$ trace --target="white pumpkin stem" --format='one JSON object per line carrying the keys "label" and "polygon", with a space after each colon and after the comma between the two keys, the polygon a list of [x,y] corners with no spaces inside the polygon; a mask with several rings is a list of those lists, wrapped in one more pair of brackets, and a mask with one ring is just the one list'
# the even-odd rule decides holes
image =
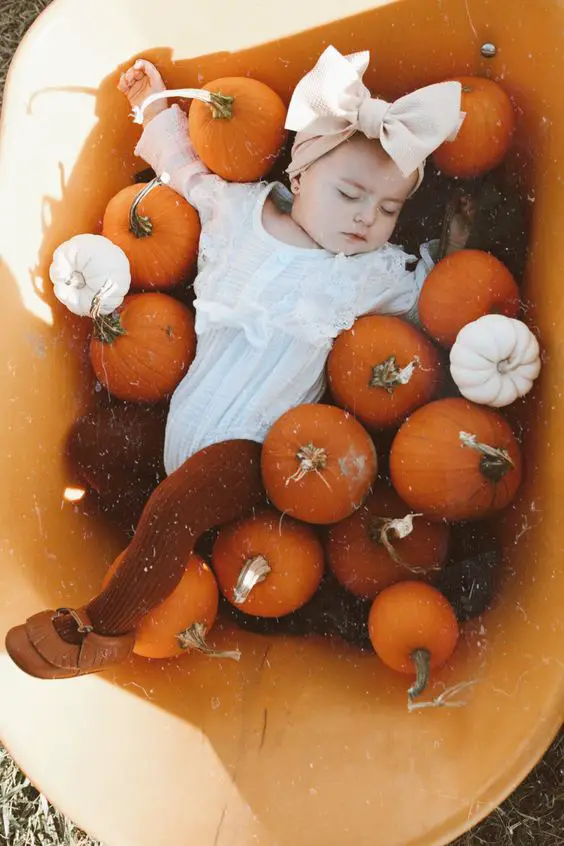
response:
{"label": "white pumpkin stem", "polygon": [[178,97],[184,99],[196,99],[209,105],[212,109],[212,115],[214,119],[230,119],[232,116],[232,104],[234,100],[233,96],[221,94],[220,92],[211,92],[205,89],[182,88],[184,89],[172,89],[153,93],[146,98],[140,106],[134,106],[131,113],[134,123],[141,124],[143,123],[144,112],[148,106],[157,101],[171,97]]}
{"label": "white pumpkin stem", "polygon": [[235,603],[239,605],[243,604],[247,599],[250,593],[257,584],[264,582],[271,571],[271,568],[266,558],[261,554],[247,560],[244,565],[240,573],[236,584],[233,590],[233,598]]}
{"label": "white pumpkin stem", "polygon": [[241,653],[239,649],[223,651],[214,649],[207,644],[205,637],[207,628],[205,623],[201,622],[195,622],[189,627],[176,635],[179,644],[182,649],[198,651],[210,657],[219,658],[228,658],[237,661],[241,659]]}
{"label": "white pumpkin stem", "polygon": [[475,435],[463,431],[459,431],[459,438],[463,446],[474,449],[482,454],[482,458],[480,462],[480,469],[485,477],[489,480],[495,482],[499,482],[508,471],[514,467],[514,463],[508,452],[505,448],[496,448],[484,443],[478,442]]}
{"label": "white pumpkin stem", "polygon": [[113,283],[113,279],[108,278],[100,289],[93,298],[89,312],[89,316],[95,321],[100,317],[100,310],[103,303],[103,297],[111,287]]}
{"label": "white pumpkin stem", "polygon": [[505,359],[501,360],[497,363],[497,369],[500,374],[503,375],[519,369],[523,363],[516,359],[512,361],[509,357]]}
{"label": "white pumpkin stem", "polygon": [[[416,574],[424,574],[429,570],[412,565],[404,561],[394,547],[390,537],[392,535],[397,539],[401,539],[408,536],[413,530],[413,521],[415,517],[424,516],[420,513],[410,513],[401,518],[396,518],[376,517],[371,521],[370,532],[370,536],[374,541],[383,545],[390,556],[394,561],[404,567],[410,572]],[[436,567],[432,569],[440,569]]]}
{"label": "white pumpkin stem", "polygon": [[369,381],[369,386],[383,388],[391,395],[396,387],[409,383],[416,367],[420,366],[420,361],[417,356],[403,368],[400,369],[397,364],[395,355],[391,355],[379,364],[372,367],[372,375]]}
{"label": "white pumpkin stem", "polygon": [[138,194],[130,207],[129,216],[129,229],[135,237],[140,238],[146,237],[152,233],[153,226],[150,217],[139,215],[137,210],[140,204],[147,195],[158,185],[166,185],[170,181],[170,177],[168,173],[164,172],[159,176],[157,176],[148,183],[145,186]]}
{"label": "white pumpkin stem", "polygon": [[73,270],[69,278],[65,280],[64,284],[69,287],[80,289],[86,287],[86,280],[83,274],[79,271]]}
{"label": "white pumpkin stem", "polygon": [[305,477],[307,473],[314,472],[318,474],[326,486],[331,490],[331,486],[320,471],[326,468],[328,458],[326,450],[316,446],[310,442],[300,448],[295,457],[299,463],[298,470],[291,476],[286,479],[285,487],[292,481],[298,482]]}
{"label": "white pumpkin stem", "polygon": [[431,708],[455,708],[464,707],[468,703],[464,700],[452,700],[451,697],[456,695],[465,689],[477,683],[478,680],[465,681],[446,689],[434,699],[426,701],[414,702],[408,691],[408,701],[407,706],[408,712]]}

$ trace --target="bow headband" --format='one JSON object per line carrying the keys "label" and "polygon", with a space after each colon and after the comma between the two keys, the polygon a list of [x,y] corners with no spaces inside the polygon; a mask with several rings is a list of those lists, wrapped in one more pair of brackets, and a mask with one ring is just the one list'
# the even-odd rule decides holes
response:
{"label": "bow headband", "polygon": [[372,98],[369,90],[361,80],[369,62],[369,52],[365,51],[344,56],[331,45],[323,53],[314,67],[298,82],[290,101],[285,127],[297,132],[287,173],[291,176],[297,175],[319,158],[359,131],[369,138],[378,139],[405,177],[418,169],[419,179],[414,191],[421,182],[425,158],[447,140],[454,140],[465,116],[461,109],[461,83],[452,81],[433,84],[417,90],[391,103],[379,98]]}

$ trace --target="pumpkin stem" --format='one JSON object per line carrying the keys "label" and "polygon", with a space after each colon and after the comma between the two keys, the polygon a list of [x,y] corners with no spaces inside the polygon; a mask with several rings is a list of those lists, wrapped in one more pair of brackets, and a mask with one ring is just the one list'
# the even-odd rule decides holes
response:
{"label": "pumpkin stem", "polygon": [[272,570],[266,559],[263,555],[258,555],[247,560],[244,565],[240,573],[233,591],[233,598],[235,603],[239,605],[243,604],[247,599],[252,589],[258,584],[264,581]]}
{"label": "pumpkin stem", "polygon": [[414,664],[416,672],[416,679],[414,683],[408,690],[408,701],[411,701],[420,695],[426,688],[429,680],[430,670],[430,665],[431,653],[426,648],[418,648],[411,653],[410,658]]}
{"label": "pumpkin stem", "polygon": [[79,289],[86,287],[86,281],[84,275],[79,271],[73,270],[69,278],[65,280],[64,284],[67,286],[72,287]]}
{"label": "pumpkin stem", "polygon": [[103,303],[103,297],[112,285],[113,283],[111,278],[108,278],[101,288],[92,299],[91,306],[89,311],[89,315],[95,322],[100,316],[100,314]]}
{"label": "pumpkin stem", "polygon": [[312,471],[317,473],[325,484],[331,490],[330,484],[321,473],[320,470],[325,469],[327,465],[328,457],[325,449],[317,447],[311,442],[300,448],[295,457],[299,463],[298,470],[291,476],[286,479],[285,485],[287,486],[291,480],[297,482],[304,478],[307,473]]}
{"label": "pumpkin stem", "polygon": [[419,358],[417,356],[402,369],[398,368],[395,355],[391,355],[379,364],[372,367],[372,375],[369,381],[369,387],[377,387],[384,388],[389,394],[393,394],[394,389],[398,386],[407,384],[410,380],[416,367],[420,364]]}
{"label": "pumpkin stem", "polygon": [[[412,573],[417,574],[425,574],[427,570],[407,563],[401,557],[393,546],[390,536],[400,539],[408,536],[413,530],[413,518],[420,516],[424,516],[420,513],[410,513],[401,518],[397,518],[393,519],[384,517],[375,517],[371,520],[369,528],[369,536],[374,542],[382,544],[392,559],[397,563],[404,567]],[[432,569],[440,569],[437,567]]]}
{"label": "pumpkin stem", "polygon": [[195,622],[188,628],[176,634],[177,640],[182,649],[198,651],[210,657],[221,658],[229,658],[236,661],[240,661],[241,653],[238,649],[223,651],[216,650],[209,646],[205,640],[206,624],[202,622]]}
{"label": "pumpkin stem", "polygon": [[91,312],[94,322],[93,334],[95,339],[104,343],[110,344],[114,342],[121,336],[126,334],[126,330],[122,326],[119,313],[116,310],[109,315],[101,315],[98,310],[94,316],[92,313],[95,308],[94,301],[93,302]]}
{"label": "pumpkin stem", "polygon": [[164,173],[151,180],[138,194],[130,207],[129,216],[129,229],[134,236],[138,238],[142,238],[152,234],[153,226],[151,219],[146,216],[142,216],[138,214],[137,209],[144,198],[158,185],[167,184],[170,180],[168,173]]}
{"label": "pumpkin stem", "polygon": [[497,363],[497,369],[500,374],[504,375],[511,372],[520,369],[521,363],[517,359],[511,360],[511,356],[502,360]]}
{"label": "pumpkin stem", "polygon": [[495,483],[499,482],[506,474],[511,469],[515,466],[508,452],[505,448],[495,448],[477,441],[475,435],[461,431],[458,435],[463,446],[471,448],[481,453],[480,470],[487,479]]}
{"label": "pumpkin stem", "polygon": [[213,92],[211,96],[209,104],[211,108],[213,119],[231,119],[233,115],[232,106],[234,100],[233,96],[221,94],[220,92]]}
{"label": "pumpkin stem", "polygon": [[212,109],[213,118],[232,118],[232,112],[231,106],[234,99],[232,96],[219,93],[211,92],[206,89],[200,89],[184,88],[182,89],[176,89],[166,90],[152,94],[144,100],[140,106],[134,106],[131,114],[135,123],[142,124],[145,109],[150,105],[156,101],[170,97],[178,97],[184,99],[195,99],[210,105]]}
{"label": "pumpkin stem", "polygon": [[464,689],[477,683],[478,680],[465,681],[446,689],[438,696],[430,701],[413,702],[408,695],[408,703],[407,707],[409,712],[429,708],[449,707],[454,708],[466,706],[467,702],[463,700],[456,700],[452,701],[451,697],[457,694]]}

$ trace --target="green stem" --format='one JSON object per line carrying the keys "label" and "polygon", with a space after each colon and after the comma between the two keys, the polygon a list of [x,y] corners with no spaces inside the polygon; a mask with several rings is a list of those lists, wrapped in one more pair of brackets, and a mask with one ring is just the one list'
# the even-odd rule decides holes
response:
{"label": "green stem", "polygon": [[233,96],[221,94],[220,92],[211,92],[210,104],[212,112],[212,117],[215,119],[231,119],[233,115],[232,107],[234,100]]}
{"label": "green stem", "polygon": [[130,207],[129,216],[129,229],[134,236],[138,238],[146,237],[152,234],[153,225],[149,217],[139,215],[137,210],[140,204],[147,195],[158,185],[162,185],[164,181],[162,177],[157,176],[147,184],[138,194]]}
{"label": "green stem", "polygon": [[419,365],[419,360],[417,356],[403,368],[398,367],[395,355],[392,354],[381,363],[372,367],[372,373],[369,383],[369,387],[379,387],[384,389],[391,395],[396,387],[407,384],[410,380],[413,374],[414,369]]}
{"label": "green stem", "polygon": [[430,664],[431,654],[426,648],[420,648],[413,651],[410,656],[415,666],[416,672],[416,679],[414,683],[408,690],[408,697],[410,701],[416,698],[422,694],[426,688],[429,680],[430,672]]}
{"label": "green stem", "polygon": [[510,469],[514,468],[514,463],[508,452],[505,448],[497,448],[477,441],[476,436],[466,432],[460,431],[459,438],[463,446],[471,448],[481,453],[480,466],[480,470],[487,480],[497,484],[506,474]]}
{"label": "green stem", "polygon": [[93,334],[95,339],[104,343],[109,344],[115,342],[118,338],[127,333],[121,324],[120,315],[116,310],[109,315],[104,315],[98,314],[94,321],[94,325]]}

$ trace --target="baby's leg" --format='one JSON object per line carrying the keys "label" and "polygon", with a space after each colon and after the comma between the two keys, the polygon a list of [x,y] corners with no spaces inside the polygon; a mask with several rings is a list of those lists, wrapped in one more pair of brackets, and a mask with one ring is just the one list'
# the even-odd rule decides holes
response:
{"label": "baby's leg", "polygon": [[210,528],[228,522],[250,512],[264,497],[260,468],[260,445],[252,441],[232,440],[207,447],[190,458],[155,490],[145,508],[133,539],[128,548],[119,572],[102,594],[90,601],[86,609],[96,630],[103,634],[122,634],[135,628],[147,612],[170,594],[180,579],[197,539]]}
{"label": "baby's leg", "polygon": [[67,454],[73,469],[87,485],[95,491],[103,510],[119,522],[134,528],[151,493],[166,476],[163,463],[164,436],[166,420],[166,408],[147,408],[140,406],[115,405],[108,407],[99,407],[77,420],[73,426],[67,440]]}
{"label": "baby's leg", "polygon": [[254,507],[265,502],[260,469],[261,444],[248,440],[231,440],[207,447],[190,458],[176,471],[165,479],[152,494],[144,510],[135,535],[125,553],[122,564],[105,589],[85,606],[76,610],[45,611],[33,616],[25,623],[10,630],[6,638],[6,650],[20,668],[31,675],[43,678],[64,678],[93,672],[122,661],[129,656],[134,642],[134,630],[146,613],[166,598],[179,582],[198,537],[212,527],[226,523],[250,513]]}
{"label": "baby's leg", "polygon": [[[121,75],[118,85],[118,89],[127,96],[132,107],[139,106],[152,94],[166,90],[161,76],[153,64],[140,58],[126,72]],[[167,108],[167,100],[163,99],[149,105],[144,112],[143,123],[145,125],[160,112]]]}

